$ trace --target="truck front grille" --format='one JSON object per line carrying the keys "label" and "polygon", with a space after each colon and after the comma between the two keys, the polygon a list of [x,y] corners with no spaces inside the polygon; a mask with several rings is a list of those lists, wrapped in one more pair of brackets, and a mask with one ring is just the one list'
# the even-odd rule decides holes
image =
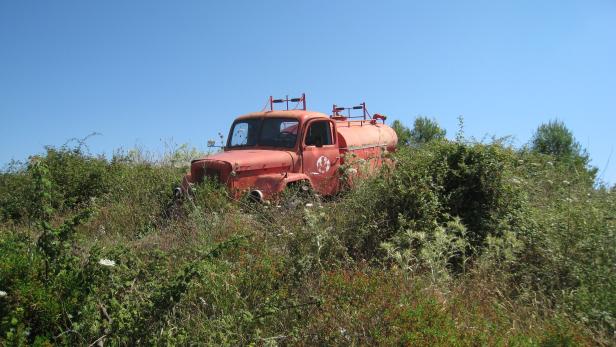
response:
{"label": "truck front grille", "polygon": [[213,180],[220,182],[220,171],[216,169],[212,168],[206,168],[205,171],[205,176],[210,179]]}

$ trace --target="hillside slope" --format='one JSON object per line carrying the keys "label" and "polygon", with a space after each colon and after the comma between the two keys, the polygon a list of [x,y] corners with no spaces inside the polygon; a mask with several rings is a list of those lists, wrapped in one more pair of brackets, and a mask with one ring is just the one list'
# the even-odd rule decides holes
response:
{"label": "hillside slope", "polygon": [[333,200],[295,206],[287,203],[259,205],[230,200],[223,189],[208,181],[198,188],[194,198],[177,207],[171,204],[173,190],[185,170],[168,161],[150,161],[119,154],[110,160],[86,154],[81,148],[48,148],[44,156],[32,157],[27,164],[11,166],[0,178],[0,344],[104,344],[327,345],[536,345],[545,346],[613,344],[616,321],[616,201],[614,188],[594,185],[594,172],[581,164],[496,143],[486,144],[437,140],[418,147],[405,147],[395,154],[396,170],[387,170]]}

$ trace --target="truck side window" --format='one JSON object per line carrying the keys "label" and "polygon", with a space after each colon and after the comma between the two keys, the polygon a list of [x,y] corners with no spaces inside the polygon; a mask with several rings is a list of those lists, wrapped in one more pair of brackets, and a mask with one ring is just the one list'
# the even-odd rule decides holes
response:
{"label": "truck side window", "polygon": [[319,147],[325,145],[332,145],[331,127],[329,121],[318,121],[311,124],[307,132],[305,141],[305,145],[310,146],[315,146]]}

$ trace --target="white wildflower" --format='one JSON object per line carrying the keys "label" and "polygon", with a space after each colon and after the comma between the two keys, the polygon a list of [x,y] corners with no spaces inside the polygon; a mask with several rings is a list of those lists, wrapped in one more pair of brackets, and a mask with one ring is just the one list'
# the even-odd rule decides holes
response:
{"label": "white wildflower", "polygon": [[108,259],[102,258],[104,259],[100,259],[98,263],[101,265],[106,266],[112,267],[116,265],[115,261]]}
{"label": "white wildflower", "polygon": [[553,166],[553,162],[549,161],[546,163],[551,166]]}
{"label": "white wildflower", "polygon": [[0,290],[0,297],[6,297],[8,294],[6,291]]}
{"label": "white wildflower", "polygon": [[352,175],[357,174],[358,170],[355,168],[349,168],[347,171],[348,173]]}
{"label": "white wildflower", "polygon": [[512,183],[516,184],[520,184],[521,182],[520,180],[516,178],[513,178],[511,179]]}
{"label": "white wildflower", "polygon": [[306,205],[304,206],[309,207],[313,207],[313,204],[311,203],[306,203]]}
{"label": "white wildflower", "polygon": [[566,185],[569,185],[571,183],[569,181],[565,180],[564,179],[562,183]]}

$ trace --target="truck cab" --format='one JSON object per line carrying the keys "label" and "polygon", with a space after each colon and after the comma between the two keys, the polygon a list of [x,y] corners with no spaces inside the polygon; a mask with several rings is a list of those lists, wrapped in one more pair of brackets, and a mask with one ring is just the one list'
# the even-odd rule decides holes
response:
{"label": "truck cab", "polygon": [[[344,154],[350,151],[366,151],[370,146],[363,148],[351,148],[345,139],[350,136],[342,136],[338,130],[342,128],[352,137],[362,137],[361,132],[376,124],[374,120],[360,125],[363,129],[352,129],[357,122],[341,116],[334,111],[331,117],[323,113],[305,110],[305,96],[295,99],[274,99],[270,97],[270,110],[252,113],[238,117],[232,124],[223,151],[191,162],[190,172],[186,174],[177,193],[189,194],[192,186],[201,182],[207,177],[218,181],[227,187],[233,197],[238,198],[247,194],[253,199],[261,201],[271,199],[291,185],[299,184],[310,187],[315,193],[325,196],[333,195],[339,191],[340,185],[339,167],[344,159]],[[299,110],[273,110],[273,103],[279,100],[287,101],[294,100],[304,101],[304,108]],[[382,124],[378,124],[390,130],[382,134],[396,137],[392,129]],[[391,145],[391,141],[373,144],[375,148]]]}

